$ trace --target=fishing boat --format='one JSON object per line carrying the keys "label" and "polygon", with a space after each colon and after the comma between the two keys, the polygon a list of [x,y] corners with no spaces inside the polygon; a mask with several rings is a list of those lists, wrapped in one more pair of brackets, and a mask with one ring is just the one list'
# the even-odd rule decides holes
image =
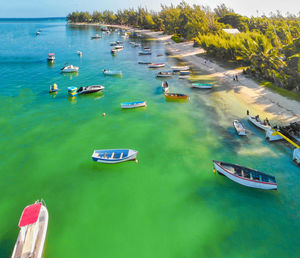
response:
{"label": "fishing boat", "polygon": [[104,86],[98,85],[90,85],[92,86],[80,87],[77,91],[77,93],[80,94],[86,94],[98,92],[104,89]]}
{"label": "fishing boat", "polygon": [[12,258],[28,258],[26,257],[35,258],[41,258],[43,253],[44,244],[46,236],[48,224],[48,211],[45,205],[43,205],[41,201],[36,201],[35,203],[26,207],[23,211],[18,225],[20,229],[17,240],[12,253]]}
{"label": "fishing boat", "polygon": [[173,75],[174,74],[170,71],[162,71],[158,73],[157,73],[156,77],[163,77],[161,78],[168,77],[172,77]]}
{"label": "fishing boat", "polygon": [[104,75],[117,76],[122,76],[122,71],[118,71],[108,70],[103,70]]}
{"label": "fishing boat", "polygon": [[128,161],[132,160],[136,160],[136,159],[138,152],[139,151],[128,149],[108,149],[106,150],[94,150],[92,157],[93,161],[104,163],[113,164]]}
{"label": "fishing boat", "polygon": [[185,71],[181,71],[178,73],[182,76],[186,75],[190,75],[190,71],[188,70],[183,70]]}
{"label": "fishing boat", "polygon": [[189,66],[171,66],[171,68],[173,71],[174,72],[178,72],[188,70],[190,69]]}
{"label": "fishing boat", "polygon": [[68,94],[69,96],[73,97],[77,95],[78,94],[77,91],[77,87],[71,86],[73,87],[69,87],[67,88]]}
{"label": "fishing boat", "polygon": [[56,83],[52,84],[54,85],[50,85],[49,93],[53,93],[58,91],[58,88]]}
{"label": "fishing boat", "polygon": [[48,62],[54,62],[55,60],[55,53],[49,53],[47,58]]}
{"label": "fishing boat", "polygon": [[163,92],[168,92],[169,90],[169,86],[167,81],[162,81],[162,84],[161,84]]}
{"label": "fishing boat", "polygon": [[140,107],[146,107],[146,101],[140,101],[136,102],[122,103],[121,104],[121,108],[124,109],[130,109]]}
{"label": "fishing boat", "polygon": [[246,130],[243,124],[238,120],[234,120],[233,123],[233,127],[234,125],[235,129],[239,136],[246,136]]}
{"label": "fishing boat", "polygon": [[300,149],[299,148],[295,148],[293,152],[293,161],[296,163],[294,164],[300,165]]}
{"label": "fishing boat", "polygon": [[267,190],[277,190],[277,185],[275,177],[266,174],[253,169],[244,167],[239,165],[233,164],[228,163],[214,160],[213,162],[215,169],[218,173],[227,177],[233,181],[242,185],[254,188],[257,188]]}
{"label": "fishing boat", "polygon": [[67,65],[69,66],[66,66],[62,68],[61,69],[62,73],[67,73],[78,72],[79,68],[79,67],[71,65]]}
{"label": "fishing boat", "polygon": [[160,68],[165,67],[165,63],[150,63],[149,65],[148,63],[148,68]]}
{"label": "fishing boat", "polygon": [[138,64],[151,64],[153,62],[149,61],[138,61]]}
{"label": "fishing boat", "polygon": [[167,99],[172,99],[183,100],[187,100],[188,98],[188,96],[184,94],[174,93],[165,93],[166,100]]}
{"label": "fishing boat", "polygon": [[152,55],[152,52],[150,51],[139,51],[139,53],[137,54],[142,55]]}
{"label": "fishing boat", "polygon": [[270,123],[269,122],[267,118],[262,122],[259,117],[259,115],[258,115],[254,117],[250,116],[248,109],[247,111],[247,117],[249,121],[257,127],[261,129],[266,131],[270,129],[271,129]]}
{"label": "fishing boat", "polygon": [[93,35],[95,36],[91,36],[91,39],[99,39],[103,37],[98,34]]}
{"label": "fishing boat", "polygon": [[208,83],[193,83],[192,86],[192,88],[203,89],[210,89],[212,88],[212,84]]}

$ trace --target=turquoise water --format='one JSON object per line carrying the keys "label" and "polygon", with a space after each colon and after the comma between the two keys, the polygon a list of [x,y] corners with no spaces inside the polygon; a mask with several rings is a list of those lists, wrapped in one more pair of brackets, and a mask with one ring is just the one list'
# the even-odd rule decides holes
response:
{"label": "turquoise water", "polygon": [[[300,257],[299,239],[300,233],[299,169],[291,161],[292,150],[282,143],[267,143],[262,132],[248,124],[245,119],[246,106],[233,99],[230,105],[222,100],[227,97],[226,85],[212,92],[191,90],[188,83],[175,77],[168,82],[172,91],[188,94],[190,98],[188,102],[167,102],[161,92],[160,81],[154,76],[157,71],[137,64],[137,60],[146,59],[138,56],[138,49],[132,48],[128,42],[124,42],[125,50],[118,53],[116,57],[111,57],[109,41],[122,40],[118,34],[104,35],[102,40],[90,40],[90,36],[98,32],[95,27],[68,27],[63,20],[15,21],[0,21],[0,136],[0,257],[10,257],[18,234],[18,221],[24,207],[42,197],[46,202],[49,213],[49,222],[44,257],[164,257]],[[212,159],[228,161],[258,169],[275,176],[278,183],[278,191],[268,191],[246,188],[212,172]],[[106,148],[131,148],[139,151],[138,163],[130,162],[114,165],[97,164],[91,160],[92,150]],[[103,93],[77,97],[71,100],[67,95],[67,87],[99,84],[106,86]],[[154,54],[151,60],[157,62],[167,62],[168,67],[178,63],[173,58],[155,56],[165,52],[162,42],[143,41],[143,46],[151,46]],[[232,125],[233,118],[241,118],[249,131],[249,136],[245,138],[237,137]],[[147,107],[134,110],[120,110],[120,102],[147,100]],[[59,70],[67,62],[80,67],[78,75],[62,75]],[[104,77],[102,69],[123,70],[123,78]],[[56,82],[60,90],[56,96],[48,93],[49,85]],[[56,62],[51,66],[45,60],[49,52],[56,52]],[[42,28],[41,35],[37,37],[34,32]],[[76,53],[77,49],[83,52],[81,59]]]}

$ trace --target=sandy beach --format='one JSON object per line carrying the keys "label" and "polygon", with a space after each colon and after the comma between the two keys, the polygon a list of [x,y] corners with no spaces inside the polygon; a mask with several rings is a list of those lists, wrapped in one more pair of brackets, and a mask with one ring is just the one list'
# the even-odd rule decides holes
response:
{"label": "sandy beach", "polygon": [[[240,102],[239,108],[249,108],[252,114],[258,114],[263,115],[278,122],[287,123],[300,120],[300,101],[292,100],[261,86],[253,80],[242,74],[242,69],[227,69],[210,60],[208,60],[198,55],[205,52],[203,49],[197,47],[193,47],[193,42],[191,41],[180,43],[175,43],[171,38],[171,36],[162,34],[162,32],[155,32],[147,30],[135,30],[138,32],[146,36],[156,40],[164,41],[165,43],[167,53],[188,63],[193,67],[215,77],[217,80],[222,81],[222,85],[226,84],[226,88],[216,85],[214,94],[222,98],[223,101],[230,105],[234,98],[236,102]],[[233,75],[238,75],[238,81],[233,80]]]}

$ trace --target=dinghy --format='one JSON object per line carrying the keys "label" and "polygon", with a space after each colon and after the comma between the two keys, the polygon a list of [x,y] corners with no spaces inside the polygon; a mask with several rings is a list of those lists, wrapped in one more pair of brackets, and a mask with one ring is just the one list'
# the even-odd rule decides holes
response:
{"label": "dinghy", "polygon": [[94,150],[92,157],[93,161],[102,163],[113,164],[128,161],[132,160],[136,160],[136,159],[138,152],[139,151],[128,149],[109,149],[107,150]]}
{"label": "dinghy", "polygon": [[125,103],[121,103],[121,108],[124,109],[130,109],[140,107],[146,107],[146,101],[141,101],[137,102],[133,102]]}
{"label": "dinghy", "polygon": [[245,136],[246,134],[246,130],[243,124],[238,120],[234,120],[233,123],[234,128],[235,126],[236,132],[237,132],[239,136]]}
{"label": "dinghy", "polygon": [[258,115],[254,117],[250,116],[248,109],[247,112],[247,117],[249,121],[257,127],[263,130],[267,131],[267,130],[271,129],[271,127],[267,118],[262,122],[259,117],[259,115]]}
{"label": "dinghy", "polygon": [[227,177],[233,181],[242,185],[254,188],[257,188],[267,190],[277,190],[277,185],[275,177],[266,174],[253,169],[248,168],[238,165],[214,160],[213,163],[215,168],[218,173]]}
{"label": "dinghy", "polygon": [[161,87],[162,85],[163,92],[168,92],[169,90],[169,86],[167,81],[162,81]]}
{"label": "dinghy", "polygon": [[174,72],[178,72],[188,70],[190,69],[189,66],[171,66],[171,68],[173,71]]}
{"label": "dinghy", "polygon": [[61,69],[62,73],[67,73],[78,72],[79,68],[79,67],[71,65],[67,65],[69,66],[66,66],[62,68]]}
{"label": "dinghy", "polygon": [[122,76],[122,71],[118,71],[108,70],[103,70],[103,72],[105,75],[116,76]]}
{"label": "dinghy", "polygon": [[42,257],[45,240],[47,231],[48,223],[48,211],[45,205],[43,205],[41,201],[36,201],[35,203],[26,207],[23,211],[20,219],[19,224],[20,231],[11,257],[14,258],[28,257],[35,258],[40,258]]}
{"label": "dinghy", "polygon": [[170,71],[163,71],[159,72],[156,76],[157,77],[163,77],[161,78],[168,77],[172,77],[173,75],[174,74]]}
{"label": "dinghy", "polygon": [[100,91],[104,89],[104,86],[98,85],[90,85],[92,86],[80,87],[77,91],[77,93],[80,94],[85,94],[94,93]]}
{"label": "dinghy", "polygon": [[212,88],[212,84],[206,83],[193,83],[192,86],[192,88],[203,89],[210,89]]}
{"label": "dinghy", "polygon": [[149,65],[148,63],[148,68],[160,68],[165,67],[165,64],[163,63],[150,63]]}
{"label": "dinghy", "polygon": [[300,149],[299,148],[295,148],[293,152],[293,161],[296,163],[294,164],[300,165]]}
{"label": "dinghy", "polygon": [[167,99],[172,99],[183,100],[187,100],[188,98],[188,96],[184,94],[174,93],[165,93],[166,100]]}

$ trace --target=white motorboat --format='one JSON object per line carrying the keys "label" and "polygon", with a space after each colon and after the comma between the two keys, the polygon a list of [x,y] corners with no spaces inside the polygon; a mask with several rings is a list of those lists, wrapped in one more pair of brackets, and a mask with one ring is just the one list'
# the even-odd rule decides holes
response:
{"label": "white motorboat", "polygon": [[234,128],[235,126],[236,132],[237,132],[239,136],[246,136],[246,130],[243,124],[238,120],[234,120],[233,123]]}
{"label": "white motorboat", "polygon": [[136,102],[122,103],[121,104],[121,108],[124,109],[130,109],[140,107],[146,107],[146,101],[140,101]]}
{"label": "white motorboat", "polygon": [[150,63],[149,65],[148,63],[148,68],[160,68],[165,67],[165,63]]}
{"label": "white motorboat", "polygon": [[43,253],[44,244],[46,236],[48,224],[48,212],[46,206],[41,203],[43,202],[36,201],[35,204],[30,205],[26,207],[23,211],[20,219],[19,224],[20,231],[11,257],[14,258],[28,258],[26,257],[35,258],[41,258]]}
{"label": "white motorboat", "polygon": [[267,118],[266,118],[263,123],[261,120],[260,120],[258,115],[254,117],[250,116],[248,109],[247,112],[247,117],[249,121],[257,127],[261,129],[266,131],[267,130],[271,129],[270,123],[269,122]]}
{"label": "white motorboat", "polygon": [[98,85],[90,85],[92,86],[80,87],[77,91],[77,93],[80,94],[85,94],[94,93],[100,91],[104,89],[104,86]]}
{"label": "white motorboat", "polygon": [[47,58],[48,62],[54,62],[55,60],[55,53],[49,53]]}
{"label": "white motorboat", "polygon": [[299,148],[295,148],[293,152],[293,161],[296,163],[294,164],[300,165],[300,149]]}
{"label": "white motorboat", "polygon": [[235,182],[248,187],[257,188],[267,190],[277,190],[277,185],[275,177],[266,174],[253,169],[234,164],[226,163],[227,162],[215,161],[214,159],[213,164],[214,166],[216,171],[220,174],[225,176]]}
{"label": "white motorboat", "polygon": [[79,68],[79,67],[71,65],[67,65],[69,66],[66,66],[61,69],[62,73],[67,73],[78,72]]}
{"label": "white motorboat", "polygon": [[103,72],[105,75],[116,76],[122,76],[122,71],[118,71],[108,70],[103,70]]}
{"label": "white motorboat", "polygon": [[173,72],[177,72],[189,70],[190,69],[189,66],[171,66],[171,70],[172,68]]}
{"label": "white motorboat", "polygon": [[125,161],[136,160],[136,159],[138,152],[138,151],[130,149],[110,149],[106,150],[94,150],[92,157],[93,161],[99,162],[102,163],[113,164],[123,162]]}

